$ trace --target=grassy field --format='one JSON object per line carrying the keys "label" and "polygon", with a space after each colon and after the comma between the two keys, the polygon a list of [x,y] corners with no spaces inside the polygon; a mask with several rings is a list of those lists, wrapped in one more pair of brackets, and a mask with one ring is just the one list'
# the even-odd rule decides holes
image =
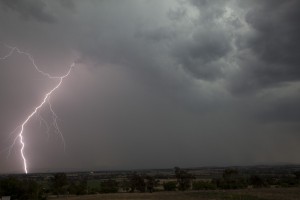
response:
{"label": "grassy field", "polygon": [[269,188],[267,189],[254,189],[232,190],[227,190],[223,191],[221,190],[209,191],[205,191],[173,192],[166,192],[144,193],[127,193],[105,194],[92,195],[67,197],[54,198],[60,200],[66,200],[64,199],[73,200],[197,200],[195,199],[202,200],[300,200],[300,188]]}

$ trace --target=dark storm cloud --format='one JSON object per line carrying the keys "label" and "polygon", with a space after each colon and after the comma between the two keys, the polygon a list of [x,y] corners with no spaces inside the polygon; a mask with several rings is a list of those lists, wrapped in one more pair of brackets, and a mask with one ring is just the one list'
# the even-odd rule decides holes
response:
{"label": "dark storm cloud", "polygon": [[[10,9],[16,12],[20,17],[20,18],[27,19],[31,19],[31,18],[41,22],[52,23],[56,21],[55,17],[47,10],[47,5],[45,1],[41,0],[42,1],[30,0],[1,0],[2,7],[5,9]],[[64,1],[64,2],[68,3],[65,1]]]}
{"label": "dark storm cloud", "polygon": [[225,63],[219,62],[232,50],[231,41],[232,39],[229,32],[227,28],[217,23],[216,19],[217,20],[221,18],[225,12],[224,5],[227,1],[215,1],[211,2],[205,1],[191,1],[195,7],[199,10],[199,17],[193,21],[195,28],[191,32],[191,38],[187,40],[182,41],[174,50],[174,55],[179,63],[193,76],[200,79],[210,80],[214,80],[223,76],[222,71],[222,66]]}
{"label": "dark storm cloud", "polygon": [[248,38],[244,38],[242,34],[237,41],[238,49],[242,52],[239,58],[239,62],[242,71],[238,76],[238,81],[232,83],[234,92],[241,93],[249,91],[258,90],[262,88],[277,86],[285,82],[292,81],[299,81],[300,77],[300,72],[299,68],[300,60],[300,41],[299,37],[300,29],[298,22],[300,15],[298,8],[300,5],[300,1],[267,1],[242,2],[241,4],[247,8],[251,7],[245,16],[245,20],[249,25],[255,31],[254,35]]}
{"label": "dark storm cloud", "polygon": [[[207,80],[226,79],[229,86],[229,90],[235,94],[246,94],[249,92],[255,92],[265,88],[278,86],[284,82],[293,81],[298,81],[300,76],[299,65],[300,50],[299,37],[300,28],[297,24],[299,16],[298,8],[299,6],[299,1],[257,1],[251,2],[235,1],[191,1],[194,6],[199,10],[199,17],[193,21],[195,28],[190,30],[191,38],[182,41],[173,49],[175,59],[195,78]],[[236,9],[231,5],[239,5],[239,9],[243,8],[243,14],[228,15],[224,20],[228,8]],[[245,34],[244,22],[250,27],[252,34]],[[231,65],[237,65],[239,70],[231,71],[227,69]],[[181,17],[186,12],[179,12]]]}
{"label": "dark storm cloud", "polygon": [[213,80],[218,77],[222,76],[221,65],[217,62],[222,58],[229,52],[231,48],[230,43],[230,39],[225,35],[214,28],[210,28],[209,30],[200,31],[194,35],[192,40],[184,43],[178,46],[175,51],[175,56],[179,63],[186,69],[195,77],[200,79],[204,79]]}
{"label": "dark storm cloud", "polygon": [[[241,1],[237,0],[199,1],[166,0],[136,1],[132,0],[120,1],[36,1],[1,1],[0,22],[1,26],[0,37],[1,42],[17,46],[33,55],[37,63],[43,70],[55,75],[62,74],[74,60],[78,65],[51,99],[54,109],[59,117],[61,129],[64,134],[67,145],[67,152],[63,155],[61,141],[51,132],[48,140],[44,128],[34,119],[26,129],[26,152],[30,161],[30,171],[68,169],[123,169],[161,167],[248,164],[281,162],[300,162],[298,154],[299,150],[299,124],[299,89],[297,65],[298,48],[297,1]],[[0,81],[1,99],[0,110],[8,115],[0,115],[0,147],[7,147],[7,135],[40,100],[46,89],[53,84],[36,73],[26,58],[15,54],[10,60],[0,61]],[[20,170],[18,146],[16,147],[11,158],[0,167],[2,171]],[[46,107],[40,114],[47,119],[51,118]],[[9,50],[2,45],[0,49],[1,57]],[[7,156],[0,152],[0,162]],[[281,146],[286,149],[287,154],[276,147]]]}
{"label": "dark storm cloud", "polygon": [[195,6],[200,10],[200,16],[203,11],[205,13],[204,18],[205,21],[210,21],[211,23],[214,19],[222,17],[222,16],[225,11],[225,7],[228,3],[230,1],[226,0],[217,0],[213,1],[205,0],[191,0],[191,3]]}

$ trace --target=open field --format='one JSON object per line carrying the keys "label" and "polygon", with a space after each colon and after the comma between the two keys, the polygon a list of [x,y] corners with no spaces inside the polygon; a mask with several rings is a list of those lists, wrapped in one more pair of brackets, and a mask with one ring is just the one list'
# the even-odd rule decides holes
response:
{"label": "open field", "polygon": [[167,192],[145,193],[128,193],[106,194],[91,195],[81,196],[65,197],[55,198],[53,199],[62,200],[66,199],[71,200],[132,200],[152,200],[156,199],[161,200],[193,200],[197,199],[202,200],[300,200],[300,188],[268,188],[266,189],[252,189],[232,190],[228,190],[224,191],[220,190],[208,191],[197,191],[181,192],[177,191],[175,192]]}

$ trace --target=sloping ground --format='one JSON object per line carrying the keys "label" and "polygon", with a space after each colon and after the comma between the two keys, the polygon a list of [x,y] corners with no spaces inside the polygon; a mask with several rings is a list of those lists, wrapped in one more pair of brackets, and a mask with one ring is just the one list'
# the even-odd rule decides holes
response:
{"label": "sloping ground", "polygon": [[60,200],[66,200],[64,199],[73,200],[155,200],[203,200],[300,200],[300,188],[269,188],[267,189],[255,189],[233,190],[229,190],[223,191],[219,190],[211,191],[206,191],[176,192],[166,192],[144,193],[128,193],[106,194],[93,195],[66,197],[54,198]]}

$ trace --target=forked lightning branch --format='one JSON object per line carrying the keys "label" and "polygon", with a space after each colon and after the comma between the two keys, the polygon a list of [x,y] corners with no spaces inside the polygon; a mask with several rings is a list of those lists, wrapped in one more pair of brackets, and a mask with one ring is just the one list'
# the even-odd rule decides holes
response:
{"label": "forked lightning branch", "polygon": [[57,116],[54,112],[52,108],[52,106],[50,102],[50,98],[55,92],[62,84],[65,78],[67,78],[70,74],[72,70],[75,65],[75,63],[71,64],[68,70],[64,75],[60,76],[51,76],[50,74],[43,71],[37,66],[34,59],[29,53],[21,51],[19,48],[15,47],[7,46],[6,44],[6,46],[9,50],[8,54],[1,57],[0,56],[0,60],[3,60],[8,59],[15,53],[26,56],[30,61],[35,69],[36,70],[41,74],[47,77],[47,78],[57,80],[57,82],[55,86],[50,90],[45,92],[44,97],[40,104],[35,107],[32,111],[32,112],[27,115],[22,124],[17,127],[14,132],[18,132],[18,133],[14,139],[10,149],[14,147],[17,141],[19,141],[20,145],[20,153],[23,164],[24,171],[27,175],[28,171],[28,168],[26,156],[24,151],[26,147],[26,145],[24,141],[25,134],[24,133],[26,126],[32,118],[36,115],[38,115],[39,110],[43,107],[48,103],[49,107],[49,109],[53,117],[53,125],[56,130],[56,131],[60,136],[63,141],[64,145],[64,139],[62,134],[59,128],[56,120]]}

